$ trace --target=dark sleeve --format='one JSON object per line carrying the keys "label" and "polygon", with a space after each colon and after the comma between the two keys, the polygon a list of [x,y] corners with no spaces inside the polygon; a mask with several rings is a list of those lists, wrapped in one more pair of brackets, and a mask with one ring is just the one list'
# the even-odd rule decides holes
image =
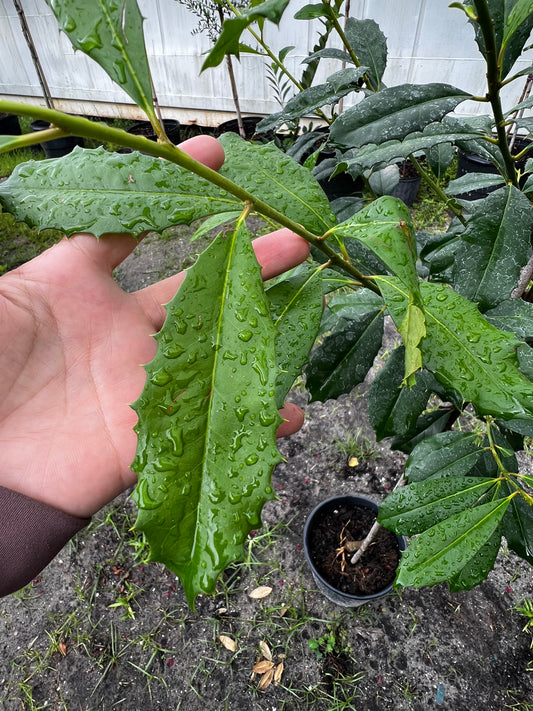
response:
{"label": "dark sleeve", "polygon": [[21,494],[0,486],[0,596],[5,596],[23,587],[33,580],[48,564],[74,535],[91,521],[75,517]]}

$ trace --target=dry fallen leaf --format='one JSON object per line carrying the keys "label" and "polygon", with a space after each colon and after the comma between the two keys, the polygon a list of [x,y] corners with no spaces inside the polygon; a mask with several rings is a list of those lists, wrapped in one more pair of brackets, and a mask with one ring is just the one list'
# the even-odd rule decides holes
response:
{"label": "dry fallen leaf", "polygon": [[265,690],[271,683],[273,679],[274,675],[274,669],[272,668],[264,674],[261,679],[258,685],[258,690]]}
{"label": "dry fallen leaf", "polygon": [[280,662],[275,669],[274,674],[273,680],[276,685],[278,684],[281,678],[283,672],[284,666],[283,662]]}
{"label": "dry fallen leaf", "polygon": [[253,599],[261,599],[266,597],[272,593],[272,587],[266,586],[259,586],[253,590],[249,593],[249,597]]}
{"label": "dry fallen leaf", "polygon": [[261,641],[259,644],[262,654],[265,659],[269,661],[272,661],[272,654],[270,649],[268,645],[265,641]]}
{"label": "dry fallen leaf", "polygon": [[359,461],[357,457],[354,456],[349,459],[348,466],[353,468],[359,465]]}
{"label": "dry fallen leaf", "polygon": [[220,635],[219,640],[226,649],[232,652],[236,652],[237,650],[237,645],[235,641],[230,637],[226,635]]}
{"label": "dry fallen leaf", "polygon": [[264,674],[270,671],[274,666],[273,661],[263,660],[256,663],[252,669],[253,673]]}
{"label": "dry fallen leaf", "polygon": [[65,644],[64,640],[60,640],[58,644],[58,648],[62,656],[66,656],[67,652],[66,642]]}

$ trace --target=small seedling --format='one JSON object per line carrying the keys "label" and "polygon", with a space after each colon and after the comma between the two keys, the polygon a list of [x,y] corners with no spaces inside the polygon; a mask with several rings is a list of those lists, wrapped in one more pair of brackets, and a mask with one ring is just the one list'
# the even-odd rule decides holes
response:
{"label": "small seedling", "polygon": [[319,638],[313,638],[309,640],[309,647],[314,653],[318,659],[322,659],[326,655],[333,653],[337,642],[336,637],[333,631],[329,631]]}

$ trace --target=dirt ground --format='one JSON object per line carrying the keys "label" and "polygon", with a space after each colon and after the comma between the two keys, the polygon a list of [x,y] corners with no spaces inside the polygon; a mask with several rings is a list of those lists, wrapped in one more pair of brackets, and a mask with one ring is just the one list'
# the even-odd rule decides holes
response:
{"label": "dirt ground", "polygon": [[[379,502],[397,480],[405,457],[376,442],[365,413],[366,383],[338,401],[305,405],[306,418],[303,429],[279,445],[286,460],[275,469],[273,482],[278,499],[265,505],[262,528],[251,537],[245,551],[245,562],[228,569],[214,596],[199,598],[195,615],[187,606],[178,581],[159,564],[146,563],[147,549],[132,529],[136,507],[125,495],[104,511],[52,563],[33,584],[20,593],[0,601],[0,708],[7,710],[34,709],[97,711],[154,709],[192,711],[297,711],[301,710],[408,711],[492,711],[533,709],[533,684],[531,636],[522,630],[526,621],[513,607],[533,597],[531,568],[512,553],[502,550],[497,566],[486,582],[471,592],[451,595],[444,584],[431,589],[396,591],[380,601],[351,610],[335,606],[318,594],[304,558],[301,536],[307,515],[320,500],[337,493],[364,493]],[[190,261],[188,242],[170,238],[146,240],[117,272],[117,278],[128,290],[145,285]],[[260,585],[272,590],[266,597],[249,597]],[[305,404],[305,393],[296,388],[292,400]],[[253,674],[252,669],[261,659],[265,663]],[[358,461],[354,467],[347,464],[354,454]]]}

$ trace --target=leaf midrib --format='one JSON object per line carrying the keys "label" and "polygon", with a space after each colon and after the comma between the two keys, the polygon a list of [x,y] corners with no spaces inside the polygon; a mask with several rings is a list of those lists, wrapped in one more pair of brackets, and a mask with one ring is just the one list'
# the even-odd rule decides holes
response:
{"label": "leaf midrib", "polygon": [[464,542],[466,538],[471,536],[472,532],[479,528],[499,510],[503,506],[507,507],[510,502],[509,498],[506,498],[497,506],[493,508],[482,518],[466,530],[456,538],[455,538],[447,545],[433,555],[414,565],[410,570],[415,570],[420,567],[426,568],[435,563],[446,554],[452,551],[457,547]]}

